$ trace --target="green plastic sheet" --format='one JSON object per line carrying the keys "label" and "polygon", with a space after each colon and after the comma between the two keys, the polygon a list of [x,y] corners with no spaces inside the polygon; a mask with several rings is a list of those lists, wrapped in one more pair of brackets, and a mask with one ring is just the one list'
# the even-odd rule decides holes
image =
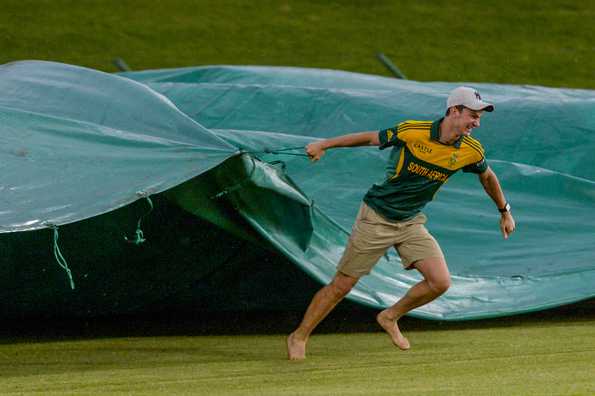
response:
{"label": "green plastic sheet", "polygon": [[[72,223],[120,208],[136,200],[162,192],[181,207],[253,242],[264,240],[315,279],[326,284],[333,276],[363,195],[372,183],[382,179],[388,152],[369,147],[331,150],[319,163],[311,164],[300,149],[312,140],[357,131],[385,128],[405,119],[435,119],[442,116],[448,91],[460,84],[416,82],[328,70],[255,67],[205,67],[125,73],[118,76],[51,62],[19,62],[0,67],[0,107],[3,169],[0,231],[16,232]],[[517,232],[505,242],[499,234],[497,212],[474,175],[462,174],[452,177],[425,211],[429,218],[428,227],[444,249],[453,279],[452,288],[441,298],[412,312],[414,316],[432,319],[456,320],[500,316],[554,307],[594,296],[595,208],[595,91],[472,83],[498,109],[482,119],[482,127],[473,133],[485,146],[489,164],[498,174],[517,221]],[[421,278],[415,271],[402,271],[397,253],[391,250],[347,298],[378,309],[392,304]]]}
{"label": "green plastic sheet", "polygon": [[0,232],[30,231],[53,225],[57,226],[92,217],[118,208],[142,198],[168,189],[211,168],[237,152],[236,148],[228,144],[178,110],[169,100],[145,86],[123,78],[78,67],[54,63],[33,61],[6,64],[0,67],[0,109],[2,148],[2,173],[0,223]]}
{"label": "green plastic sheet", "polygon": [[[474,134],[484,145],[490,165],[500,177],[518,224],[517,232],[507,241],[502,240],[498,227],[499,215],[474,175],[460,174],[451,179],[425,211],[429,218],[428,227],[442,245],[453,276],[453,286],[444,297],[412,313],[421,317],[440,319],[475,319],[543,309],[591,297],[595,294],[595,266],[592,261],[595,251],[595,165],[592,153],[595,146],[595,95],[593,91],[487,84],[471,84],[497,105],[497,111],[484,117],[483,124]],[[138,72],[127,75],[166,95],[184,112],[231,143],[249,151],[262,151],[304,145],[311,140],[356,131],[384,128],[406,119],[436,119],[442,116],[448,91],[461,84],[445,83],[423,83],[334,71],[289,68],[241,67],[200,67],[172,70]],[[314,249],[304,252],[294,249],[286,254],[311,275],[326,283],[331,277],[362,197],[372,183],[382,179],[387,153],[371,148],[331,150],[319,164],[311,165],[303,158],[284,155],[259,155],[266,160],[282,159],[286,164],[286,172],[314,203]],[[412,285],[419,280],[418,274],[401,270],[398,257],[392,250],[370,276],[363,279],[349,298],[376,307],[383,307],[393,303]],[[271,232],[264,234],[275,242],[279,233]]]}

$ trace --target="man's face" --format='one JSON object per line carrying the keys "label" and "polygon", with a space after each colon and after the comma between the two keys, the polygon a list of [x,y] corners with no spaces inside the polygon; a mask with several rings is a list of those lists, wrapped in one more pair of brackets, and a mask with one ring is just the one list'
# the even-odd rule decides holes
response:
{"label": "man's face", "polygon": [[455,129],[460,137],[462,135],[467,136],[471,134],[472,129],[480,127],[480,119],[483,113],[483,110],[476,111],[465,107],[461,112],[457,108],[453,108],[453,119],[455,123]]}

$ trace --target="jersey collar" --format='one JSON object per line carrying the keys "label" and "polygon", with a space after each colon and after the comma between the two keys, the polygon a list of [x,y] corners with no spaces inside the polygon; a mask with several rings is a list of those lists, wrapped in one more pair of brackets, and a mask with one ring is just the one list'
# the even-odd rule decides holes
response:
{"label": "jersey collar", "polygon": [[[440,142],[440,124],[444,118],[444,117],[432,122],[430,134],[431,139],[436,141],[441,144],[445,144]],[[451,145],[455,147],[456,149],[460,148],[463,138],[463,136],[462,136]]]}

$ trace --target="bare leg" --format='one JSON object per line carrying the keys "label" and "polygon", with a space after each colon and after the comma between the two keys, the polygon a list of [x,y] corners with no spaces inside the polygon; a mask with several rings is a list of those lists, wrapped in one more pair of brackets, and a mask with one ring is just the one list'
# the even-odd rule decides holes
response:
{"label": "bare leg", "polygon": [[305,358],[306,345],[310,335],[315,328],[349,292],[357,282],[359,278],[355,278],[338,272],[332,282],[318,291],[313,298],[305,313],[302,321],[298,328],[288,336],[287,340],[288,358],[291,360],[300,360]]}
{"label": "bare leg", "polygon": [[406,350],[410,348],[410,343],[401,333],[397,323],[400,318],[408,312],[418,307],[426,304],[435,299],[446,291],[450,285],[450,275],[445,262],[442,258],[431,258],[419,261],[414,264],[415,268],[421,272],[425,279],[413,286],[397,303],[381,312],[377,316],[377,320],[380,325],[389,335],[394,344],[402,350]]}

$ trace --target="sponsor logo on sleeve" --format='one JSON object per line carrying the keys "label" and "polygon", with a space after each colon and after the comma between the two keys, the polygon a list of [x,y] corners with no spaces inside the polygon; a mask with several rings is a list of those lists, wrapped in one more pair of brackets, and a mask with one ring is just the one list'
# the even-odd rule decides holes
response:
{"label": "sponsor logo on sleeve", "polygon": [[390,129],[388,129],[387,132],[387,141],[391,141],[391,140],[394,135],[393,131]]}

